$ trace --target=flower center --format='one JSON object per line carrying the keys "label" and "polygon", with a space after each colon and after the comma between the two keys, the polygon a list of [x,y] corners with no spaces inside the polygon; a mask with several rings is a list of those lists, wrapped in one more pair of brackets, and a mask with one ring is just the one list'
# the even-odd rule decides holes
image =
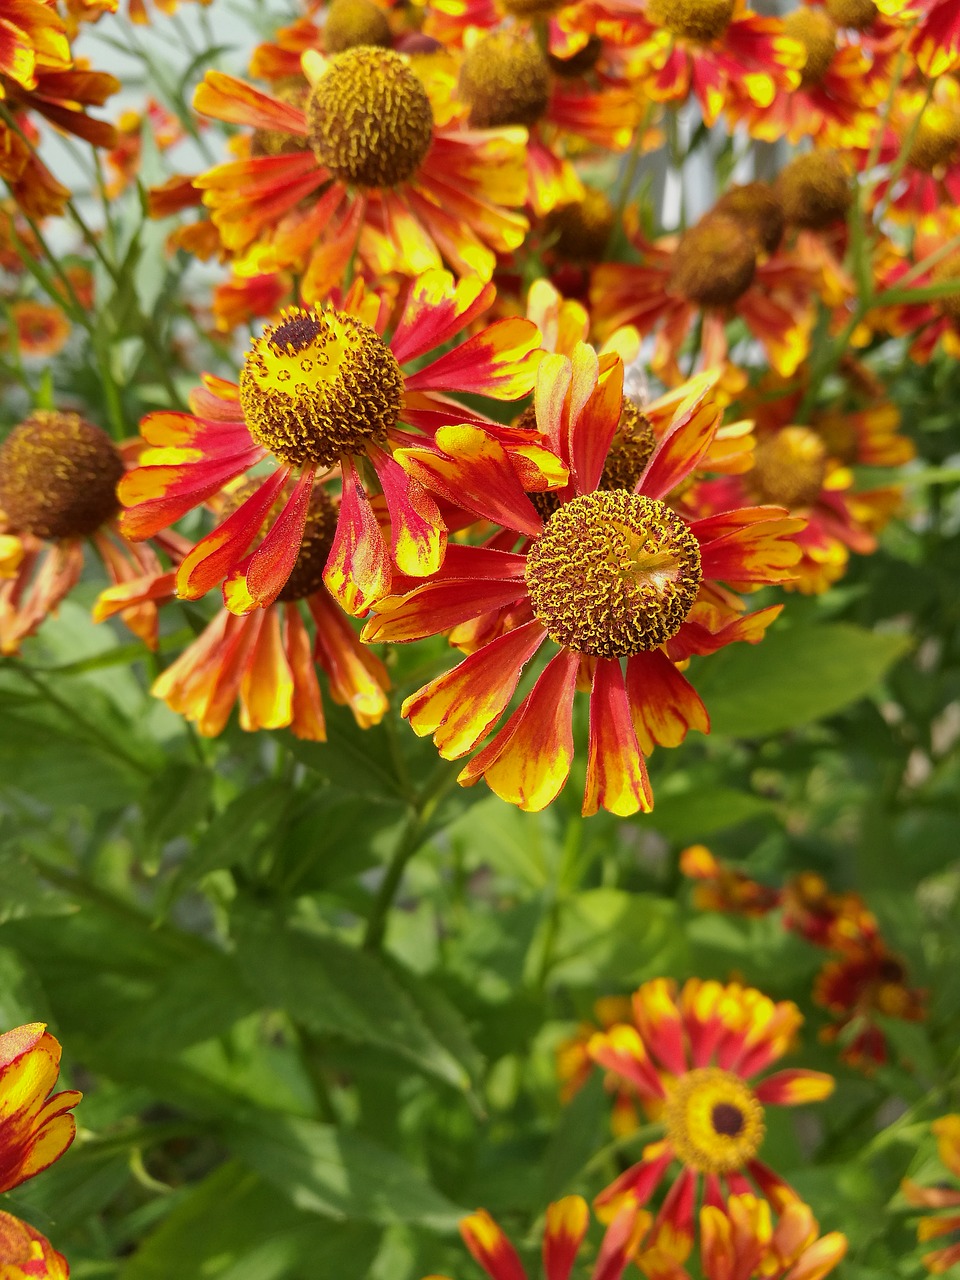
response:
{"label": "flower center", "polygon": [[752,236],[760,249],[767,254],[775,252],[782,240],[785,224],[784,213],[779,201],[770,184],[760,181],[733,187],[718,200],[712,212],[733,218]]}
{"label": "flower center", "polygon": [[[313,489],[299,552],[290,576],[278,596],[278,602],[293,602],[311,596],[323,586],[323,573],[335,536],[337,520],[337,511],[325,490],[317,484]],[[260,487],[259,480],[247,480],[232,490],[220,509],[219,518],[224,521],[244,504]],[[277,499],[264,526],[251,547],[251,551],[260,545],[274,519],[290,496],[290,485]]]}
{"label": "flower center", "polygon": [[405,58],[391,50],[362,46],[335,55],[311,91],[307,106],[309,142],[319,163],[342,181],[369,188],[387,188],[407,180],[415,173],[429,150],[433,136],[433,117],[427,93]]}
{"label": "flower center", "polygon": [[14,530],[44,539],[76,538],[91,534],[117,513],[119,506],[115,489],[124,471],[122,459],[107,434],[76,414],[37,410],[12,430],[0,448],[0,507]]}
{"label": "flower center", "polygon": [[711,41],[723,35],[732,20],[734,9],[734,0],[649,0],[647,10],[650,20],[674,35],[698,41]]}
{"label": "flower center", "polygon": [[516,17],[525,19],[548,15],[561,7],[565,0],[502,0],[504,9],[509,13]]}
{"label": "flower center", "polygon": [[777,178],[776,191],[782,205],[787,222],[802,228],[820,231],[845,216],[852,200],[851,184],[846,168],[838,153],[830,150],[820,150],[798,156],[781,171]]}
{"label": "flower center", "polygon": [[547,59],[550,69],[561,78],[574,78],[585,75],[591,71],[598,62],[603,51],[603,42],[599,36],[591,34],[583,47],[569,57],[563,58],[548,52]]}
{"label": "flower center", "polygon": [[759,441],[754,452],[754,468],[749,474],[751,483],[763,500],[792,509],[812,505],[817,499],[822,489],[827,467],[827,446],[817,433],[805,426],[788,426]]}
{"label": "flower center", "polygon": [[743,295],[752,283],[756,268],[756,248],[752,237],[740,223],[725,214],[710,214],[683,234],[676,248],[671,265],[668,286],[669,290],[700,306],[721,306],[731,304]]}
{"label": "flower center", "polygon": [[267,326],[246,356],[240,376],[240,399],[248,428],[255,439],[282,462],[296,466],[312,465],[331,466],[342,454],[362,453],[369,443],[379,443],[397,422],[403,398],[403,377],[395,357],[376,332],[355,317],[332,309],[322,313],[294,307],[282,311],[278,324]]}
{"label": "flower center", "polygon": [[957,158],[960,151],[960,108],[953,105],[931,103],[927,107],[915,132],[909,150],[909,164],[930,173],[940,168],[952,164]]}
{"label": "flower center", "polygon": [[936,304],[944,315],[950,318],[956,323],[960,324],[960,253],[954,252],[935,266],[931,272],[931,282],[941,284],[953,281],[957,281],[957,291],[937,299]]}
{"label": "flower center", "polygon": [[470,109],[469,121],[472,127],[489,128],[510,125],[532,125],[543,116],[549,103],[550,79],[546,59],[538,45],[515,30],[502,30],[483,35],[465,56],[460,74],[459,89],[461,96]]}
{"label": "flower center", "polygon": [[843,463],[850,464],[857,460],[860,443],[858,434],[847,417],[839,414],[835,414],[817,421],[815,429],[825,444],[830,455]]}
{"label": "flower center", "polygon": [[744,1081],[733,1073],[716,1068],[700,1068],[687,1073],[678,1079],[666,1102],[664,1114],[668,1137],[679,1160],[687,1166],[701,1173],[724,1174],[741,1168],[756,1154],[763,1140],[765,1129],[762,1107]]}
{"label": "flower center", "polygon": [[828,14],[838,27],[852,28],[861,31],[868,29],[877,17],[878,13],[874,0],[825,0],[825,7]]}
{"label": "flower center", "polygon": [[324,46],[328,54],[335,54],[361,45],[387,47],[392,43],[391,31],[385,12],[371,0],[333,0],[329,7],[324,28]]}
{"label": "flower center", "polygon": [[560,257],[573,262],[598,262],[603,258],[614,222],[614,211],[607,196],[600,190],[587,186],[582,200],[556,206],[544,219],[544,233],[554,238],[551,247]]}
{"label": "flower center", "polygon": [[677,634],[697,596],[701,579],[700,548],[690,529],[664,503],[621,490],[583,495],[565,504],[549,517],[544,530],[529,549],[525,574],[533,611],[556,644],[593,656],[615,658],[653,650]]}
{"label": "flower center", "polygon": [[837,49],[836,28],[832,19],[824,10],[803,7],[786,16],[784,26],[786,34],[803,46],[806,56],[801,73],[801,87],[805,88],[820,83],[830,67]]}

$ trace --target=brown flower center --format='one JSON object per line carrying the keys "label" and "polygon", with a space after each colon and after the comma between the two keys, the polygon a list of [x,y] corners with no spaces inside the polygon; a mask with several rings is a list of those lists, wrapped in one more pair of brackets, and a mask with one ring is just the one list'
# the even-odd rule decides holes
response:
{"label": "brown flower center", "polygon": [[803,7],[789,14],[784,20],[785,33],[803,46],[806,56],[801,73],[801,87],[805,88],[820,83],[830,67],[837,49],[836,27],[831,17],[825,10]]}
{"label": "brown flower center", "polygon": [[821,493],[827,466],[827,447],[819,435],[806,426],[789,426],[759,440],[754,453],[754,469],[749,473],[752,486],[762,500],[792,509],[812,505]]}
{"label": "brown flower center", "polygon": [[591,71],[598,62],[603,50],[603,42],[597,35],[591,34],[583,47],[569,57],[563,58],[547,52],[547,59],[550,69],[560,78],[574,78],[585,75]]}
{"label": "brown flower center", "polygon": [[838,153],[830,150],[818,150],[795,157],[778,175],[776,189],[788,223],[806,229],[821,230],[845,217],[852,200],[851,182],[845,166]]}
{"label": "brown flower center", "polygon": [[752,283],[756,268],[756,248],[752,235],[737,221],[725,214],[710,214],[683,234],[676,248],[671,266],[668,286],[669,290],[700,306],[721,306],[733,303],[743,295]]}
{"label": "brown flower center", "polygon": [[860,31],[868,29],[879,15],[874,0],[825,0],[826,11],[838,27],[851,28]]}
{"label": "brown flower center", "polygon": [[649,0],[647,11],[650,20],[674,35],[696,41],[709,42],[722,36],[731,22],[734,11],[734,0]]}
{"label": "brown flower center", "polygon": [[911,165],[929,173],[953,164],[960,156],[960,108],[952,104],[929,103],[911,140],[908,160]]}
{"label": "brown flower center", "polygon": [[587,186],[582,200],[555,207],[544,219],[544,233],[553,238],[551,247],[561,257],[573,262],[597,262],[603,259],[614,222],[614,212],[609,200],[601,190]]}
{"label": "brown flower center", "polygon": [[511,125],[533,125],[546,113],[550,94],[550,77],[546,59],[536,42],[513,29],[492,32],[481,37],[465,56],[460,74],[459,89],[461,96],[470,109],[470,124],[478,129]]}
{"label": "brown flower center", "polygon": [[329,7],[324,28],[324,45],[328,54],[334,54],[360,46],[370,46],[389,47],[392,42],[390,27],[384,10],[372,0],[333,0]]}
{"label": "brown flower center", "polygon": [[775,252],[782,240],[785,224],[783,209],[773,189],[768,183],[757,181],[733,187],[718,200],[712,213],[721,214],[734,219],[753,237],[760,250],[768,254]]}

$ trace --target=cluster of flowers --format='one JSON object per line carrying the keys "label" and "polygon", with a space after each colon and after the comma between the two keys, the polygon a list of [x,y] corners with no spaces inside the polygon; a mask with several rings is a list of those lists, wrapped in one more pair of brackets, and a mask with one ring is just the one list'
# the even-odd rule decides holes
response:
{"label": "cluster of flowers", "polygon": [[[590,694],[584,812],[637,813],[653,805],[644,757],[710,722],[681,668],[737,639],[757,643],[779,607],[746,613],[741,594],[771,583],[817,593],[842,576],[850,551],[865,553],[900,499],[898,487],[855,488],[855,469],[898,466],[913,454],[868,368],[849,347],[907,334],[919,358],[957,337],[960,260],[954,215],[960,172],[960,18],[949,0],[828,0],[775,19],[752,14],[742,1],[434,0],[423,5],[340,0],[310,12],[254,51],[251,70],[270,90],[209,70],[194,99],[200,116],[235,127],[232,159],[200,174],[176,174],[149,194],[153,216],[199,210],[170,236],[175,247],[230,264],[211,306],[221,331],[265,316],[234,381],[205,373],[187,412],[173,406],[144,419],[141,439],[115,443],[81,414],[44,406],[19,423],[0,451],[0,647],[12,654],[79,579],[88,536],[113,581],[96,616],[118,613],[148,645],[156,645],[158,606],[222,588],[225,608],[156,682],[154,692],[208,734],[220,733],[237,703],[244,729],[284,727],[318,741],[325,733],[317,666],[364,727],[388,709],[388,671],[368,645],[443,634],[466,658],[406,699],[402,713],[449,758],[472,756],[460,775],[527,809],[542,809],[562,788],[572,766],[574,693]],[[35,150],[35,115],[108,151],[111,198],[136,177],[144,127],[169,155],[184,131],[156,102],[110,126],[87,115],[116,85],[73,59],[70,35],[114,6],[99,0],[73,0],[66,14],[39,0],[5,0],[0,37],[0,156],[14,203],[4,213],[4,265],[44,256],[39,222],[69,206],[69,196]],[[634,203],[637,170],[668,136],[679,162],[679,133],[696,115],[755,139],[812,143],[771,181],[730,186],[703,217],[677,234],[650,236],[644,206]],[[65,331],[40,317],[19,283],[8,311],[8,341],[50,353]],[[90,278],[61,269],[50,287],[79,307]],[[215,526],[193,544],[173,526],[201,507]],[[835,359],[807,359],[818,305]],[[601,188],[616,153],[627,152],[615,207]],[[523,667],[547,663],[511,713]],[[843,384],[827,405],[819,393],[830,372]],[[650,399],[646,369],[663,393]],[[366,617],[361,640],[348,619]]]}
{"label": "cluster of flowers", "polygon": [[908,973],[903,957],[891,950],[882,935],[876,918],[856,891],[831,892],[822,877],[810,871],[794,876],[781,890],[768,886],[721,862],[702,844],[684,849],[679,863],[683,874],[696,881],[693,901],[699,909],[757,917],[779,910],[783,927],[833,955],[822,966],[813,988],[813,1001],[828,1011],[833,1021],[822,1029],[821,1038],[829,1043],[840,1042],[840,1058],[852,1066],[868,1070],[888,1061],[887,1039],[876,1015],[916,1022],[925,1016],[926,992],[908,985]]}

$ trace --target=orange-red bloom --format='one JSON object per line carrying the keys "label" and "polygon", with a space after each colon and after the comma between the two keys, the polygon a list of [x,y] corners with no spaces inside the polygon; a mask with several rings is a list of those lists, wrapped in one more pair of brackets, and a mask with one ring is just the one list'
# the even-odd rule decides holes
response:
{"label": "orange-red bloom", "polygon": [[760,883],[741,872],[719,861],[705,845],[695,845],[682,850],[680,857],[680,870],[686,876],[699,882],[694,891],[693,900],[697,909],[725,912],[754,917],[765,915],[778,906],[781,900],[780,891]]}
{"label": "orange-red bloom", "polygon": [[749,1194],[730,1196],[724,1206],[704,1205],[700,1212],[701,1241],[700,1258],[704,1280],[747,1280],[751,1277],[762,1277],[766,1280],[820,1280],[834,1270],[846,1254],[848,1241],[842,1233],[832,1232],[820,1238],[818,1224],[808,1205],[795,1201],[785,1205],[776,1222],[771,1221],[770,1204]]}
{"label": "orange-red bloom", "polygon": [[51,1094],[59,1075],[61,1048],[57,1040],[46,1031],[44,1023],[33,1023],[16,1028],[0,1035],[0,1192],[7,1191],[44,1170],[62,1156],[74,1139],[77,1124],[69,1112],[83,1096],[74,1089]]}
{"label": "orange-red bloom", "polygon": [[[944,1274],[960,1262],[960,1186],[954,1188],[946,1186],[922,1187],[907,1178],[902,1185],[902,1190],[910,1203],[923,1208],[958,1210],[945,1216],[928,1216],[920,1219],[917,1229],[918,1241],[925,1242],[947,1236],[948,1242],[944,1246],[926,1254],[923,1259],[925,1266],[934,1274]],[[943,1165],[956,1179],[960,1179],[960,1114],[949,1114],[935,1121],[931,1127],[938,1140],[938,1154]]]}
{"label": "orange-red bloom", "polygon": [[69,1280],[69,1269],[65,1258],[57,1252],[46,1238],[27,1224],[10,1214],[0,1211],[0,1280]]}

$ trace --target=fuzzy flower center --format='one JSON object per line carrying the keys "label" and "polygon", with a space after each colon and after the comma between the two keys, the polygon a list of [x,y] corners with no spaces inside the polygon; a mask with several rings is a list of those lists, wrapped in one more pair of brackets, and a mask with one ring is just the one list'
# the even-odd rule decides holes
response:
{"label": "fuzzy flower center", "polygon": [[826,11],[838,27],[850,28],[860,31],[865,30],[870,27],[877,17],[879,13],[873,0],[825,0]]}
{"label": "fuzzy flower center", "polygon": [[960,153],[960,108],[950,104],[930,103],[925,110],[911,142],[908,159],[911,165],[926,172],[931,173],[954,162]]}
{"label": "fuzzy flower center", "polygon": [[552,238],[552,248],[560,257],[573,262],[597,262],[603,259],[614,223],[614,211],[609,199],[601,190],[587,186],[582,200],[556,206],[544,219],[544,233]]}
{"label": "fuzzy flower center", "polygon": [[785,227],[785,220],[782,206],[771,186],[761,180],[733,187],[716,202],[713,212],[732,218],[751,234],[759,248],[767,254],[775,252],[781,242]]}
{"label": "fuzzy flower center", "polygon": [[324,45],[328,54],[334,54],[363,45],[387,47],[391,44],[391,32],[385,12],[371,0],[333,0],[329,7],[324,28]]}
{"label": "fuzzy flower center", "polygon": [[[325,490],[318,484],[313,489],[299,552],[290,576],[277,598],[278,602],[292,602],[307,598],[323,587],[323,573],[335,536],[337,520],[337,511]],[[222,523],[238,510],[260,487],[259,480],[252,479],[243,482],[232,490],[220,509],[219,517]],[[288,498],[290,491],[289,485],[276,501],[268,518],[251,547],[251,551],[260,545],[268,529]]]}
{"label": "fuzzy flower center", "polygon": [[744,294],[753,281],[756,269],[756,247],[752,235],[735,219],[725,214],[716,213],[707,216],[683,234],[676,248],[671,265],[668,286],[671,291],[700,306],[721,306],[733,303]]}
{"label": "fuzzy flower center", "polygon": [[37,410],[12,430],[0,448],[0,507],[14,530],[44,539],[75,538],[90,535],[118,512],[116,487],[124,471],[122,459],[107,434],[76,414]]}
{"label": "fuzzy flower center", "polygon": [[546,113],[550,94],[550,78],[546,58],[536,43],[514,30],[503,30],[484,35],[465,56],[460,75],[459,88],[461,96],[470,109],[470,124],[478,129],[515,125],[531,126]]}
{"label": "fuzzy flower center", "polygon": [[703,42],[714,40],[723,35],[732,20],[734,9],[734,0],[649,0],[647,11],[651,21],[676,36]]}
{"label": "fuzzy flower center", "polygon": [[527,555],[526,579],[533,611],[556,644],[593,656],[615,658],[653,650],[677,634],[697,596],[701,579],[700,548],[690,529],[664,503],[622,490],[592,493],[572,500],[553,513]]}
{"label": "fuzzy flower center", "polygon": [[310,145],[319,163],[342,181],[366,188],[387,188],[407,180],[415,173],[429,150],[433,136],[433,114],[425,89],[404,57],[388,49],[360,46],[335,55],[310,93],[306,110]]}
{"label": "fuzzy flower center", "polygon": [[824,149],[797,156],[778,175],[776,188],[787,222],[798,227],[821,231],[845,216],[852,200],[851,182],[844,164],[837,152]]}
{"label": "fuzzy flower center", "polygon": [[754,467],[751,473],[752,483],[764,501],[792,509],[812,505],[817,499],[822,489],[827,467],[827,447],[824,441],[816,432],[805,426],[788,426],[759,441],[754,452]]}
{"label": "fuzzy flower center", "polygon": [[700,1068],[685,1074],[678,1079],[666,1102],[664,1114],[668,1138],[679,1160],[685,1165],[702,1173],[723,1174],[742,1168],[759,1150],[765,1131],[762,1106],[742,1079],[731,1072],[716,1068]]}
{"label": "fuzzy flower center", "polygon": [[240,400],[251,435],[283,463],[329,467],[343,454],[362,453],[369,444],[380,443],[398,420],[403,394],[403,375],[393,354],[374,330],[351,315],[333,310],[320,313],[295,307],[282,311],[279,322],[266,328],[246,355],[240,376]]}
{"label": "fuzzy flower center", "polygon": [[830,67],[837,49],[836,27],[830,15],[824,10],[803,7],[786,16],[784,26],[786,34],[803,46],[806,57],[801,73],[801,87],[806,88],[820,83]]}

